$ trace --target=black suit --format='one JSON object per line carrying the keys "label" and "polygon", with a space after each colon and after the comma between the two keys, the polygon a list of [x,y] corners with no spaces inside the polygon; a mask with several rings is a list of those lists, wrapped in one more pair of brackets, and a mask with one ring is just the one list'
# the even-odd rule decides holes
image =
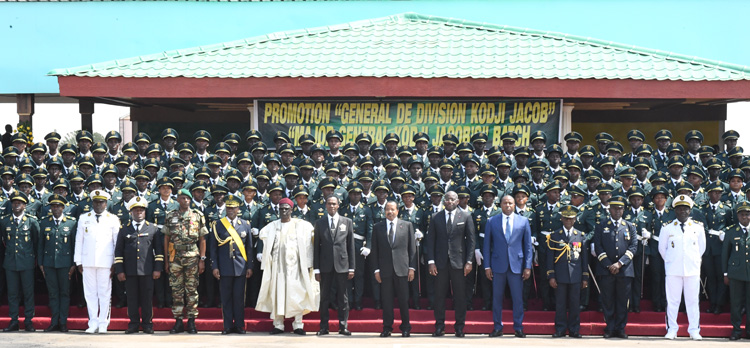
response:
{"label": "black suit", "polygon": [[[593,242],[597,255],[598,263],[596,267],[595,275],[601,278],[600,283],[602,308],[606,324],[605,332],[613,333],[624,332],[627,322],[628,310],[632,281],[634,273],[632,260],[637,249],[636,226],[622,218],[617,226],[610,218],[596,226]],[[621,268],[617,274],[611,274],[607,267],[617,262],[621,262]]]}
{"label": "black suit", "polygon": [[374,269],[380,273],[381,282],[381,301],[383,308],[383,321],[384,331],[393,331],[392,325],[394,320],[393,306],[394,293],[398,299],[402,323],[399,327],[401,331],[411,331],[408,302],[409,297],[408,276],[409,270],[415,270],[417,266],[415,230],[411,222],[404,220],[398,219],[394,227],[394,234],[393,239],[389,239],[388,226],[392,221],[384,220],[373,226],[372,246],[372,254],[371,261]]}
{"label": "black suit", "polygon": [[454,327],[456,331],[462,331],[465,323],[466,311],[465,283],[463,270],[466,263],[471,263],[474,256],[475,240],[475,229],[471,213],[462,211],[455,208],[451,213],[452,225],[447,225],[446,216],[448,212],[444,210],[434,215],[429,224],[425,239],[425,254],[429,263],[435,263],[437,270],[434,309],[436,324],[436,330],[443,330],[445,326],[445,298],[447,294],[449,283],[452,284],[454,306],[456,322]]}
{"label": "black suit", "polygon": [[330,224],[331,216],[327,214],[316,222],[314,230],[314,254],[313,267],[320,272],[320,286],[321,290],[320,303],[320,330],[328,330],[329,313],[328,308],[331,295],[330,293],[332,284],[335,284],[338,301],[338,316],[340,329],[346,329],[349,309],[347,296],[348,272],[354,272],[355,266],[355,255],[353,232],[353,223],[351,219],[339,215],[336,224],[332,231]]}

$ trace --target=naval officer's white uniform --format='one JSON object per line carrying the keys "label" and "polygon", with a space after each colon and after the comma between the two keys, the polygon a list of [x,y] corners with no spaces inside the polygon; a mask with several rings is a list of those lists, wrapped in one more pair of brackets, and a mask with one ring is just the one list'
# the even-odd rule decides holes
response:
{"label": "naval officer's white uniform", "polygon": [[[114,261],[114,253],[120,222],[117,216],[105,211],[98,218],[93,210],[91,212],[81,215],[78,222],[74,258],[74,263],[83,267],[83,281],[84,295],[88,309],[89,319],[87,333],[105,333],[109,324],[110,314],[110,306],[112,286],[111,277],[111,271]],[[104,190],[97,190],[91,194],[93,200],[102,199],[108,200],[109,196]]]}
{"label": "naval officer's white uniform", "polygon": [[[699,301],[701,264],[703,254],[706,248],[706,241],[704,225],[689,218],[683,224],[677,219],[670,222],[660,230],[659,251],[664,261],[666,279],[665,283],[667,302],[667,333],[666,338],[672,339],[676,337],[678,329],[677,318],[682,296],[684,292],[685,304],[689,323],[688,332],[693,339],[701,340],[699,322],[700,318]],[[683,195],[678,195],[673,202],[673,208],[682,205],[692,208],[693,202],[690,197]]]}

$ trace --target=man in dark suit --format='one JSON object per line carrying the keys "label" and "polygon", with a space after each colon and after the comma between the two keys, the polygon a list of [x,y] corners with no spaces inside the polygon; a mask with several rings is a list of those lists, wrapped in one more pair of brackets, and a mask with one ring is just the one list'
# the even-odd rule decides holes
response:
{"label": "man in dark suit", "polygon": [[160,278],[164,260],[163,249],[163,237],[156,225],[145,221],[148,203],[144,198],[134,197],[127,204],[133,220],[119,230],[115,248],[114,269],[119,281],[125,283],[129,321],[126,334],[137,333],[140,325],[144,333],[153,334],[152,310],[152,300],[154,293],[154,280]]}
{"label": "man in dark suit", "polygon": [[601,300],[606,326],[604,332],[604,338],[617,337],[624,338],[628,337],[624,330],[627,322],[628,310],[632,281],[634,274],[633,264],[632,260],[637,249],[637,243],[635,225],[623,219],[625,199],[622,195],[609,200],[610,218],[596,226],[593,241],[593,246],[597,256],[596,276],[600,278]]}
{"label": "man in dark suit", "polygon": [[393,303],[394,294],[398,299],[402,324],[400,328],[403,337],[409,337],[411,329],[408,304],[409,294],[409,287],[408,283],[414,280],[417,265],[415,231],[413,225],[410,221],[397,218],[399,213],[398,204],[394,201],[388,201],[385,206],[385,213],[386,219],[373,226],[371,263],[375,269],[374,276],[377,282],[381,284],[381,300],[383,308],[383,331],[380,337],[389,337],[393,329],[392,325],[394,320]]}
{"label": "man in dark suit", "polygon": [[425,254],[428,261],[428,273],[436,277],[435,286],[435,293],[434,314],[436,319],[434,337],[444,336],[445,332],[445,299],[450,284],[452,289],[456,321],[454,327],[456,337],[464,337],[463,329],[466,315],[465,276],[471,272],[474,254],[475,238],[475,229],[471,213],[456,209],[458,202],[458,195],[453,191],[449,191],[444,195],[443,204],[445,209],[435,215],[430,221],[425,240]]}
{"label": "man in dark suit", "polygon": [[585,234],[574,227],[579,210],[569,205],[560,210],[561,217],[563,227],[553,232],[546,241],[548,253],[547,259],[547,276],[551,288],[555,289],[556,295],[555,331],[553,338],[563,337],[567,330],[570,337],[581,338],[580,329],[580,295],[581,289],[586,288],[589,275],[587,268],[588,262],[588,253],[585,246]]}
{"label": "man in dark suit", "polygon": [[253,275],[254,252],[252,237],[251,226],[249,222],[239,217],[241,201],[237,196],[228,195],[225,202],[226,210],[226,216],[210,223],[210,233],[207,239],[213,277],[218,280],[221,300],[223,321],[223,335],[234,332],[240,334],[245,334],[244,310],[246,281]]}
{"label": "man in dark suit", "polygon": [[347,329],[348,311],[348,300],[347,283],[354,277],[355,265],[355,255],[352,220],[338,214],[340,202],[338,196],[332,195],[325,198],[327,214],[315,223],[314,232],[314,255],[313,264],[316,281],[320,282],[321,293],[320,300],[320,329],[317,334],[324,335],[329,334],[329,313],[328,309],[331,295],[331,286],[335,283],[338,306],[339,333],[348,336],[352,333]]}
{"label": "man in dark suit", "polygon": [[530,278],[532,265],[533,249],[531,242],[531,229],[529,220],[525,217],[516,213],[515,200],[510,196],[504,196],[501,202],[502,213],[491,217],[486,224],[483,250],[485,261],[485,276],[492,281],[493,295],[493,315],[494,327],[489,337],[497,337],[502,336],[503,329],[502,318],[502,305],[506,282],[510,289],[513,305],[513,315],[515,336],[521,338],[525,337],[522,326],[523,316],[523,281]]}

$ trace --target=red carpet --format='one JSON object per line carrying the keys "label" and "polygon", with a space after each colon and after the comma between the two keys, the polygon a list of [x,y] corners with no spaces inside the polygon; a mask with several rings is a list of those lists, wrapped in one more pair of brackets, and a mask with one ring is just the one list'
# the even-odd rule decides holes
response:
{"label": "red carpet", "polygon": [[[649,301],[643,301],[641,307],[645,310],[640,313],[630,313],[626,332],[630,335],[641,336],[662,336],[666,333],[665,324],[665,313],[651,312]],[[382,332],[382,311],[366,307],[363,311],[350,311],[349,328],[352,332]],[[730,316],[728,312],[717,315],[702,312],[701,317],[701,334],[706,337],[728,337],[731,332]],[[526,312],[524,320],[524,331],[528,334],[552,334],[554,330],[554,312],[531,310]],[[486,334],[493,330],[492,312],[475,310],[467,313],[465,332],[469,334]],[[223,327],[221,309],[217,308],[200,308],[200,313],[197,323],[199,331],[221,331]],[[581,335],[601,335],[605,326],[602,313],[595,311],[586,311],[581,314]],[[413,333],[431,333],[434,329],[434,321],[433,310],[410,310]],[[251,331],[271,331],[272,323],[267,313],[257,312],[249,307],[246,311],[246,330]],[[87,313],[86,308],[71,307],[68,325],[70,330],[82,330],[87,328]],[[167,331],[175,324],[170,310],[154,308],[154,328],[158,331]],[[111,323],[109,329],[114,331],[126,329],[128,321],[126,308],[117,309],[113,307]],[[49,324],[50,310],[45,306],[37,306],[34,323],[37,330],[46,328]],[[314,332],[319,329],[319,313],[312,313],[304,317],[305,331]],[[512,310],[504,310],[503,314],[504,330],[506,334],[513,334]],[[679,321],[680,325],[679,336],[687,336],[687,319],[685,313],[680,313]],[[0,328],[6,327],[9,322],[7,306],[1,306],[0,311]],[[451,334],[454,316],[452,311],[446,311],[447,332]],[[331,311],[331,332],[338,329],[335,312]],[[396,318],[395,329],[400,324],[398,310],[396,310]],[[291,330],[290,319],[287,324],[287,330]],[[506,308],[510,308],[510,304],[506,301]],[[482,306],[478,302],[475,308]],[[530,304],[532,309],[538,306]]]}

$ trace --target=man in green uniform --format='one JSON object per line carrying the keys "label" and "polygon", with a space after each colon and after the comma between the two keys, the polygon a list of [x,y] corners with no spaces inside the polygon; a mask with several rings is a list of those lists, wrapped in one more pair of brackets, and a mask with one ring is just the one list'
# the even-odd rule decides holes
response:
{"label": "man in green uniform", "polygon": [[7,332],[20,330],[18,321],[21,290],[23,295],[25,325],[25,330],[29,332],[35,331],[32,321],[35,313],[34,300],[34,272],[39,235],[39,225],[36,218],[25,213],[28,197],[23,193],[16,191],[10,195],[11,205],[11,214],[6,215],[0,219],[0,232],[6,247],[3,266],[5,270],[8,293],[8,297],[10,324],[2,331]]}
{"label": "man in green uniform", "polygon": [[58,194],[53,194],[49,199],[51,215],[44,217],[40,223],[40,240],[38,254],[38,263],[45,278],[49,296],[49,305],[51,313],[51,322],[49,327],[43,331],[48,332],[55,331],[68,332],[67,323],[70,300],[70,279],[76,268],[73,262],[73,252],[75,244],[75,236],[77,228],[77,220],[72,217],[64,216],[64,210],[68,199]]}
{"label": "man in green uniform", "polygon": [[[742,334],[741,328],[742,318],[741,307],[750,308],[750,257],[747,256],[750,251],[750,235],[748,231],[750,228],[750,203],[746,202],[740,202],[736,208],[738,223],[725,229],[725,234],[722,246],[722,264],[724,275],[724,283],[729,286],[731,314],[731,321],[733,329],[729,340],[738,340]],[[750,331],[746,322],[745,328],[746,334],[746,338],[750,337]]]}
{"label": "man in green uniform", "polygon": [[197,306],[198,302],[198,275],[205,270],[206,248],[205,236],[208,232],[203,214],[197,210],[190,209],[190,203],[193,197],[187,189],[181,189],[178,194],[179,208],[168,213],[165,219],[165,224],[162,230],[164,236],[165,270],[169,275],[169,280],[172,291],[173,305],[172,310],[176,323],[169,333],[179,333],[184,331],[183,317],[186,313],[188,317],[187,329],[188,333],[196,333],[195,320],[198,314]]}

